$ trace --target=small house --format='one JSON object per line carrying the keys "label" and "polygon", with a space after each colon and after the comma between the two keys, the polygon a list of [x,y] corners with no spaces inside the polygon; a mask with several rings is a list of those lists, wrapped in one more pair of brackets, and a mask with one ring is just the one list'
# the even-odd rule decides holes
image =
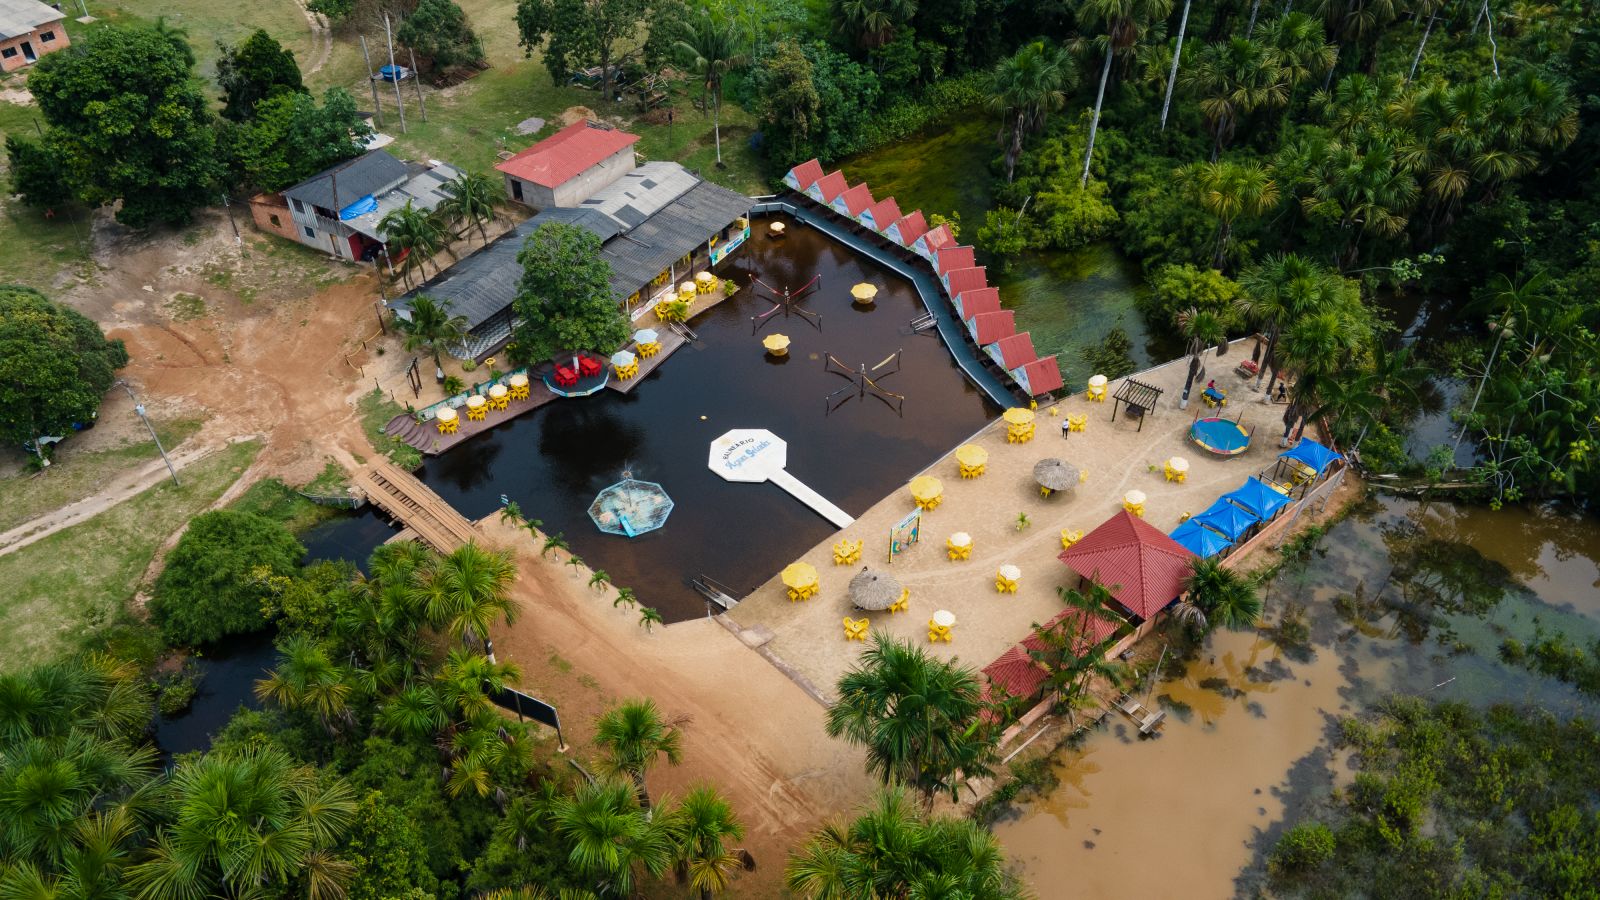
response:
{"label": "small house", "polygon": [[71,44],[63,25],[65,15],[61,9],[36,0],[0,0],[0,72],[10,72],[34,63],[43,55],[63,49]]}
{"label": "small house", "polygon": [[494,167],[505,176],[507,194],[512,200],[537,209],[557,208],[575,208],[634,169],[636,164],[633,146],[640,137],[593,121],[580,120],[503,161]]}

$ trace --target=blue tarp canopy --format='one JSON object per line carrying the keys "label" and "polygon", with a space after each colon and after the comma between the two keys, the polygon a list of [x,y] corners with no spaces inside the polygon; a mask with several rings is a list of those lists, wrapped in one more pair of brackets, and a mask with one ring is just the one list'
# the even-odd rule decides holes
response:
{"label": "blue tarp canopy", "polygon": [[377,203],[373,195],[367,195],[358,200],[339,211],[339,220],[350,220],[377,210]]}
{"label": "blue tarp canopy", "polygon": [[1228,548],[1233,543],[1216,532],[1197,523],[1192,519],[1178,526],[1170,535],[1174,540],[1197,556],[1210,557]]}
{"label": "blue tarp canopy", "polygon": [[1229,501],[1247,510],[1263,521],[1269,520],[1283,507],[1289,504],[1289,498],[1255,477],[1251,477],[1239,488],[1222,496],[1220,500]]}
{"label": "blue tarp canopy", "polygon": [[1296,446],[1280,455],[1280,459],[1295,460],[1308,466],[1319,475],[1335,460],[1343,459],[1341,455],[1312,439],[1302,438]]}
{"label": "blue tarp canopy", "polygon": [[1258,517],[1254,514],[1229,503],[1224,499],[1218,499],[1207,510],[1192,518],[1190,522],[1208,527],[1218,532],[1230,541],[1235,541],[1250,527],[1258,521]]}

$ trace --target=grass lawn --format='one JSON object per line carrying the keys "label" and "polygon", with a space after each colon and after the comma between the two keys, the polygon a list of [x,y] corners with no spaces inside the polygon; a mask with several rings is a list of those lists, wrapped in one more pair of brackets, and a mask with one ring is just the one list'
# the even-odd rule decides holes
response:
{"label": "grass lawn", "polygon": [[404,409],[377,389],[362,396],[358,404],[364,428],[373,446],[379,453],[389,456],[396,466],[409,471],[417,469],[422,463],[421,452],[401,441],[395,439],[385,433],[384,428],[395,416],[404,413]]}
{"label": "grass lawn", "polygon": [[259,481],[252,485],[237,499],[230,504],[231,509],[256,514],[280,523],[297,535],[315,525],[339,514],[341,509],[319,505],[300,496],[298,492],[277,478],[270,478]]}
{"label": "grass lawn", "polygon": [[260,448],[256,442],[237,443],[186,468],[181,488],[166,481],[88,521],[0,558],[0,583],[7,587],[0,595],[0,670],[11,671],[43,662],[77,646],[103,626],[119,620],[122,607],[135,593],[139,580],[158,547],[173,532],[217,498],[249,464]]}
{"label": "grass lawn", "polygon": [[[230,3],[213,0],[104,0],[91,4],[91,13],[101,20],[88,28],[152,24],[162,18],[168,26],[185,32],[197,58],[199,73],[209,79],[214,75],[219,42],[236,46],[258,28],[266,30],[287,49],[293,51],[300,66],[307,67],[314,61],[316,46],[299,0],[260,0],[248,3]],[[66,25],[70,36],[77,37],[86,27],[69,19]]]}
{"label": "grass lawn", "polygon": [[[23,470],[14,475],[0,478],[0,496],[5,496],[5,503],[0,504],[0,531],[8,530],[46,512],[92,495],[113,479],[159,458],[154,442],[143,440],[116,448],[77,453],[68,441],[63,443],[50,468],[39,473]],[[202,423],[200,419],[187,418],[155,422],[157,433],[169,454],[198,430]],[[22,451],[7,448],[4,454],[23,459]]]}

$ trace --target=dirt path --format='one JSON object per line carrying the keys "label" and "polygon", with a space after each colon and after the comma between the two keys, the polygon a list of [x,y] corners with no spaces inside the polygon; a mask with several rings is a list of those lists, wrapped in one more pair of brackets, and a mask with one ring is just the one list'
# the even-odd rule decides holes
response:
{"label": "dirt path", "polygon": [[304,71],[304,75],[312,75],[321,70],[331,57],[332,47],[332,34],[328,22],[321,14],[312,12],[297,0],[292,0],[305,17],[314,41],[320,39],[315,60]]}

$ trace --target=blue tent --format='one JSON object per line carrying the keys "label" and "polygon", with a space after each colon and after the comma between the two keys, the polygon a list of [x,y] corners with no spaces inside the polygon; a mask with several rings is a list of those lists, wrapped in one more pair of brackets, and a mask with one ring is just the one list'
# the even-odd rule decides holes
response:
{"label": "blue tent", "polygon": [[1294,448],[1281,454],[1279,458],[1297,461],[1309,467],[1319,475],[1334,461],[1342,459],[1341,455],[1312,439],[1302,438]]}
{"label": "blue tent", "polygon": [[1174,540],[1197,556],[1209,557],[1221,552],[1231,546],[1231,541],[1214,531],[1195,523],[1192,519],[1178,526],[1170,535]]}
{"label": "blue tent", "polygon": [[1198,515],[1191,518],[1190,523],[1206,526],[1218,532],[1229,541],[1235,541],[1250,527],[1258,521],[1259,517],[1219,498],[1210,508]]}
{"label": "blue tent", "polygon": [[1269,520],[1283,507],[1289,504],[1289,498],[1255,477],[1251,477],[1239,488],[1221,496],[1221,500],[1230,501],[1263,521]]}

